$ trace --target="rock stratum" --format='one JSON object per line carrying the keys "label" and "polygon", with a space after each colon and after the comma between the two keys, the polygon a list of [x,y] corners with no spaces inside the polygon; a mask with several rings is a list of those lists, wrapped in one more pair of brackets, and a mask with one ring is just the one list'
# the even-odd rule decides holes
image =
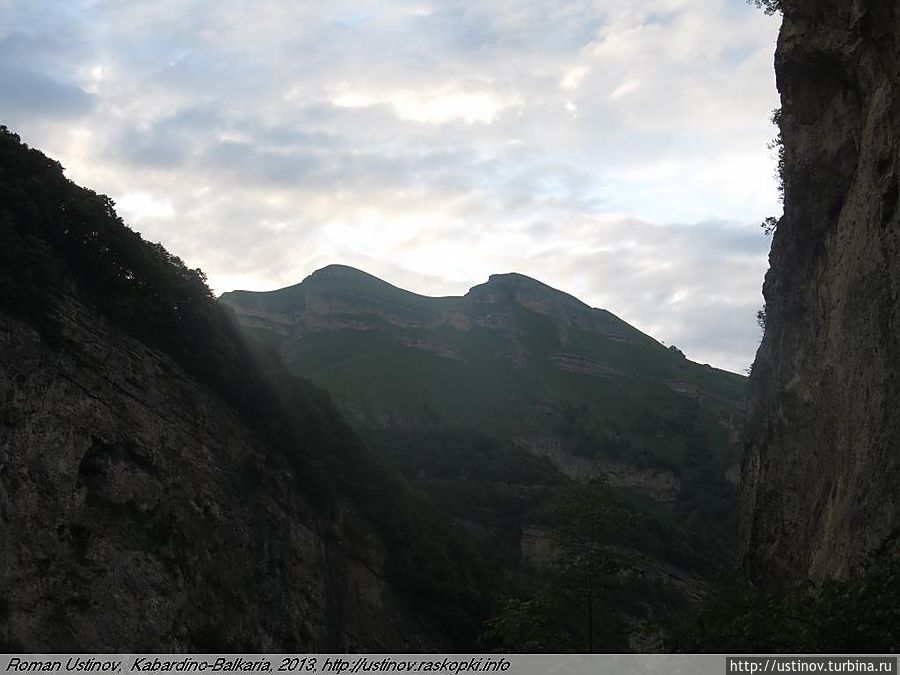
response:
{"label": "rock stratum", "polygon": [[784,214],[775,231],[765,285],[766,329],[751,375],[747,446],[741,491],[743,561],[752,580],[772,583],[850,576],[868,555],[887,545],[900,531],[900,258],[900,192],[900,4],[878,0],[783,0],[783,20],[775,62],[782,103],[780,122],[784,151]]}

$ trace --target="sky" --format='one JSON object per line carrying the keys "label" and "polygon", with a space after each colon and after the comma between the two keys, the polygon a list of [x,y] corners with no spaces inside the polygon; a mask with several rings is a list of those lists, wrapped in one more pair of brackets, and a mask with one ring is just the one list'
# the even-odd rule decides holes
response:
{"label": "sky", "polygon": [[780,215],[770,117],[778,102],[772,64],[778,21],[739,0],[330,0],[326,2],[207,0],[0,0],[0,122],[64,165],[69,179],[112,197],[126,223],[206,273],[214,290],[269,290],[297,283],[316,269],[335,262],[355,266],[404,288],[427,295],[461,295],[493,273],[520,272],[602,307],[696,360],[741,373],[750,365],[761,336],[756,321],[770,242],[758,224],[767,216]]}

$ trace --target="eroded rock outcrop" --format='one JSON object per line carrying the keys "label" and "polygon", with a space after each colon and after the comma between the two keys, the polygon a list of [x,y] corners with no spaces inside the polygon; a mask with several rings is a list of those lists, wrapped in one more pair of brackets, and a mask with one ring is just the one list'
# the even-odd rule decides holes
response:
{"label": "eroded rock outcrop", "polygon": [[785,213],[775,232],[764,290],[767,306],[767,328],[753,368],[748,425],[749,443],[744,461],[742,487],[742,537],[746,570],[754,580],[774,582],[848,575],[869,554],[900,533],[900,254],[900,221],[897,216],[900,169],[900,4],[879,0],[784,0],[784,21],[777,48],[776,68],[783,107],[780,122],[784,144]]}

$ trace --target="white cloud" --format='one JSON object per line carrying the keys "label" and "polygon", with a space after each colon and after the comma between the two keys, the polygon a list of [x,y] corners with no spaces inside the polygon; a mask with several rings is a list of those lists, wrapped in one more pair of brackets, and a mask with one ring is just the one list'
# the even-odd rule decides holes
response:
{"label": "white cloud", "polygon": [[117,203],[117,210],[121,216],[137,226],[145,219],[160,218],[172,218],[175,214],[175,210],[169,202],[145,192],[128,192],[121,196]]}
{"label": "white cloud", "polygon": [[573,90],[577,89],[588,72],[588,68],[584,66],[577,66],[567,71],[564,75],[560,82],[560,87],[564,89]]}
{"label": "white cloud", "polygon": [[487,89],[465,89],[452,85],[423,90],[403,89],[380,92],[368,92],[363,88],[341,84],[335,91],[330,100],[335,106],[347,108],[363,108],[380,105],[389,105],[400,120],[438,125],[457,120],[470,124],[476,123],[489,124],[495,122],[503,110],[520,103],[519,98],[500,95]]}

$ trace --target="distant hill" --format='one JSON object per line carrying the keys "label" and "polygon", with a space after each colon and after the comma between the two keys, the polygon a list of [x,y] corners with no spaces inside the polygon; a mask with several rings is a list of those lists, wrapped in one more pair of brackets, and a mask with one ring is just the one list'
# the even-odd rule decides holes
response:
{"label": "distant hill", "polygon": [[[361,426],[422,427],[437,424],[465,428],[511,440],[537,454],[547,454],[563,472],[575,478],[590,473],[592,464],[622,475],[619,480],[659,484],[659,489],[672,495],[673,485],[662,486],[662,472],[676,475],[684,464],[688,438],[699,433],[709,437],[715,463],[725,471],[737,462],[736,433],[742,421],[746,377],[688,361],[675,347],[666,347],[605,310],[593,308],[567,294],[520,274],[498,274],[461,297],[432,298],[408,292],[351,267],[332,265],[317,271],[297,285],[270,292],[235,291],[221,296],[252,334],[277,349],[288,367],[329,390]],[[650,473],[641,478],[626,467]]]}

